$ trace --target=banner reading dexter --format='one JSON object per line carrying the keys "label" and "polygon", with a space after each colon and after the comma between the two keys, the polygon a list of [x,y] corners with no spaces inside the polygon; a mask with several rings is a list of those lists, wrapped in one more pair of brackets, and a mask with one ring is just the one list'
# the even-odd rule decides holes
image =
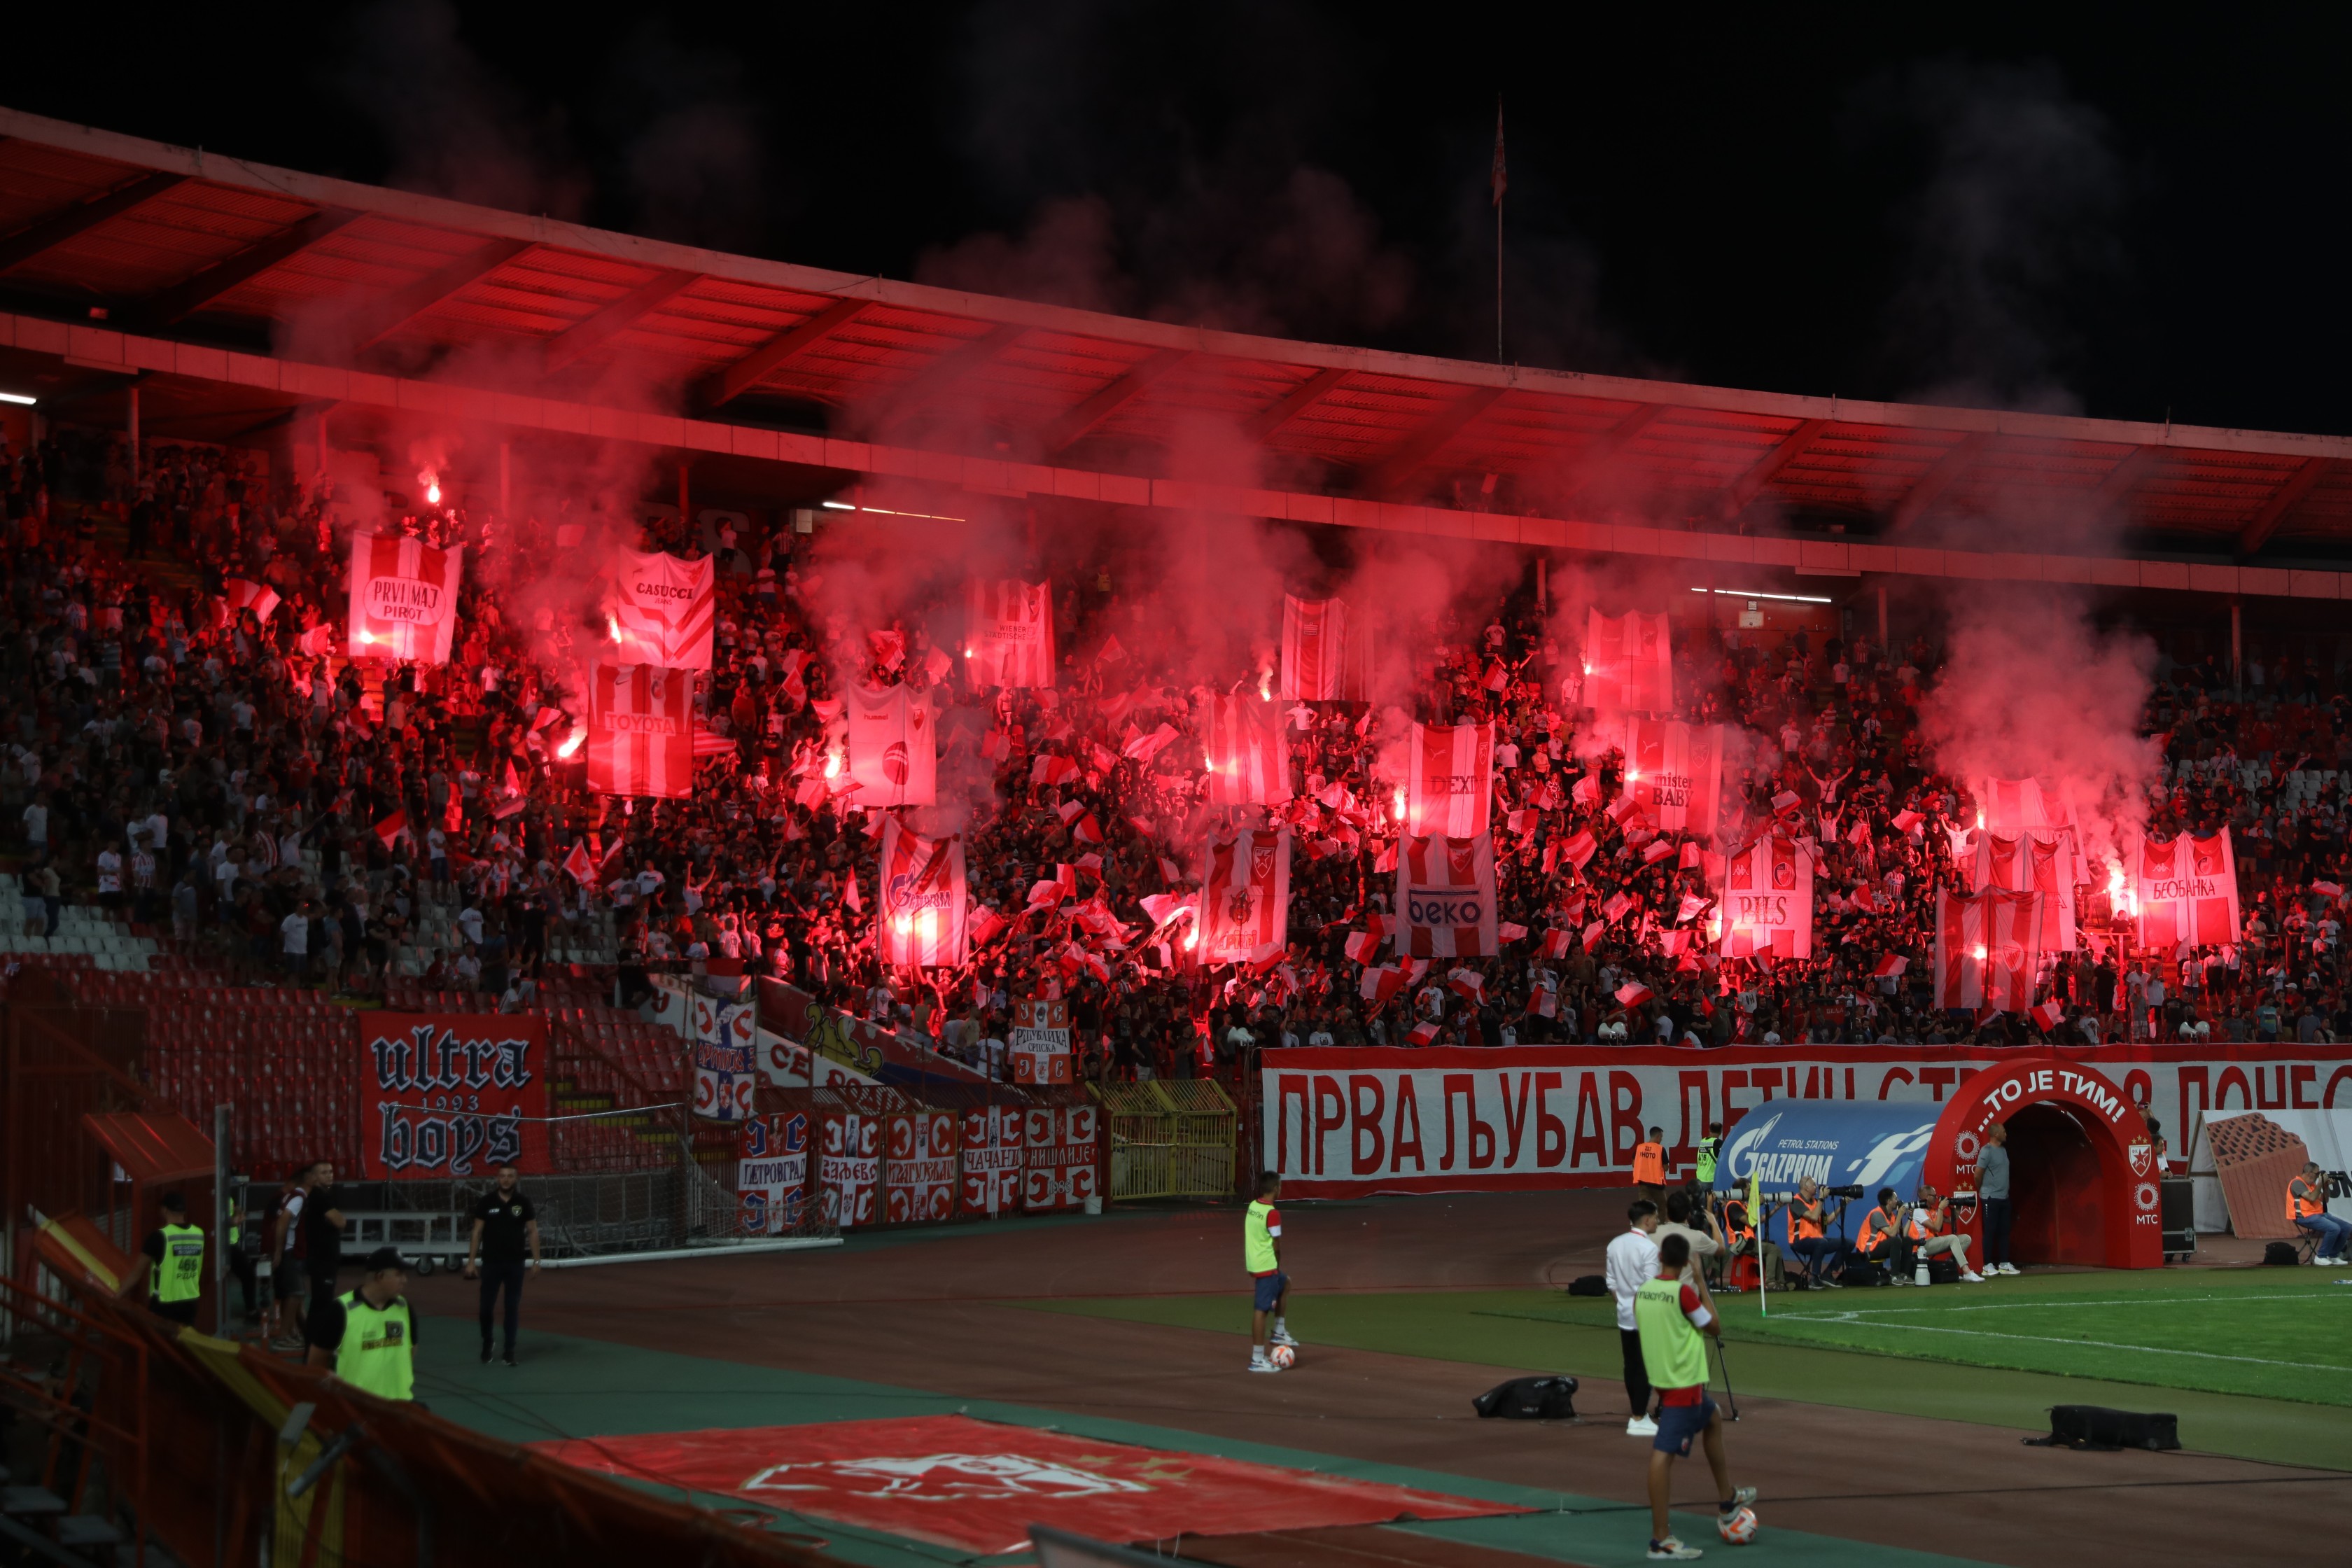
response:
{"label": "banner reading dexter", "polygon": [[366,1178],[372,1181],[439,1179],[488,1175],[500,1163],[512,1163],[529,1175],[548,1171],[546,1050],[543,1020],[528,1015],[414,1015],[378,1012],[361,1016],[359,1026],[362,1142]]}
{"label": "banner reading dexter", "polygon": [[1415,723],[1411,727],[1406,789],[1406,832],[1469,840],[1488,831],[1495,728],[1490,724],[1433,726]]}
{"label": "banner reading dexter", "polygon": [[[1708,1121],[1736,1136],[1744,1117],[1790,1100],[1946,1104],[1984,1070],[2006,1071],[2019,1053],[1991,1047],[1797,1046],[1699,1050],[1670,1047],[1314,1048],[1267,1051],[1263,1057],[1263,1158],[1294,1198],[1627,1184],[1635,1148],[1652,1124],[1664,1128],[1675,1173],[1685,1173]],[[2179,1164],[2186,1156],[2186,1132],[2200,1115],[2263,1108],[2352,1110],[2352,1045],[2164,1045],[2071,1048],[2044,1054],[2095,1070],[2165,1124]]]}
{"label": "banner reading dexter", "polygon": [[351,658],[436,664],[447,662],[450,656],[462,570],[463,547],[437,550],[409,538],[362,534],[352,540],[349,583],[349,653]]}
{"label": "banner reading dexter", "polygon": [[614,580],[616,660],[698,670],[712,668],[715,635],[715,562],[711,556],[690,562],[667,554],[622,551]]}

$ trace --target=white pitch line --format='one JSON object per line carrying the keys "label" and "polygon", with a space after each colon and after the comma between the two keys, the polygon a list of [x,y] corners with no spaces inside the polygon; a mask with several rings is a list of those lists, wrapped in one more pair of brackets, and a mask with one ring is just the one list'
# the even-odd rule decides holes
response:
{"label": "white pitch line", "polygon": [[2321,1292],[2216,1295],[2192,1298],[2156,1297],[2086,1300],[2023,1299],[2005,1301],[1989,1301],[1964,1306],[1926,1306],[1846,1310],[1832,1315],[1794,1310],[1786,1314],[1792,1319],[1833,1318],[1842,1321],[1857,1317],[1897,1313],[1982,1311],[2042,1308],[2081,1308],[2276,1300],[2331,1300]]}
{"label": "white pitch line", "polygon": [[1804,1321],[1892,1328],[1901,1331],[1939,1332],[1965,1337],[1985,1337],[2071,1347],[2107,1348],[2137,1352],[2189,1357],[2345,1374],[2352,1369],[2316,1363],[2301,1363],[2284,1361],[2090,1340],[2063,1339],[1937,1326],[1862,1322],[1861,1312],[1847,1314],[1804,1314]]}

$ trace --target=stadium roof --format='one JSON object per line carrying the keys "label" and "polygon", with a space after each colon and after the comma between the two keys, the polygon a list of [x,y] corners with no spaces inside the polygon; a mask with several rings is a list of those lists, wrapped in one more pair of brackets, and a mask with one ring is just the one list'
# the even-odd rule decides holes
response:
{"label": "stadium roof", "polygon": [[[2335,566],[2352,552],[2352,438],[1843,400],[1528,369],[1210,331],[764,261],[289,171],[0,110],[0,369],[12,348],[100,373],[131,368],[156,379],[152,416],[231,436],[323,403],[434,403],[391,388],[435,387],[441,410],[630,439],[685,431],[677,445],[858,471],[910,471],[955,483],[976,462],[996,479],[976,488],[1145,500],[1217,489],[1250,510],[1446,533],[1588,545],[1604,530],[1706,535],[1645,552],[1720,559],[1814,558],[1894,571],[1947,554],[2000,554],[2063,527],[2082,567],[1934,573],[2121,582],[2095,562],[2162,565],[2153,585],[2348,596]],[[1267,489],[1180,485],[1171,473],[1171,432],[1216,432],[1207,444],[1254,455]]]}

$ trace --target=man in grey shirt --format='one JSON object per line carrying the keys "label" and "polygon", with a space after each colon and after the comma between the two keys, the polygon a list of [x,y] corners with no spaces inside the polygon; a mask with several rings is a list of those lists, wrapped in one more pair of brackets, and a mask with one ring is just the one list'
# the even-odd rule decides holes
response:
{"label": "man in grey shirt", "polygon": [[2005,1149],[2006,1126],[1996,1122],[1989,1131],[1978,1161],[1978,1190],[1983,1222],[1984,1258],[1981,1266],[1983,1276],[2019,1274],[2010,1257],[2011,1214],[2010,1158]]}

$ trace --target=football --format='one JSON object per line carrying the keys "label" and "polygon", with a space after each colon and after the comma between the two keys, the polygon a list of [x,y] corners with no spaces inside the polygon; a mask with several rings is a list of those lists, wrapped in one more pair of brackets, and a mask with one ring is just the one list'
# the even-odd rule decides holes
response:
{"label": "football", "polygon": [[1274,1344],[1269,1351],[1269,1359],[1275,1366],[1287,1370],[1296,1364],[1297,1352],[1294,1346],[1286,1344]]}
{"label": "football", "polygon": [[1751,1509],[1742,1506],[1727,1514],[1719,1514],[1717,1520],[1718,1533],[1725,1542],[1733,1544],[1746,1544],[1753,1542],[1759,1527],[1757,1517]]}

